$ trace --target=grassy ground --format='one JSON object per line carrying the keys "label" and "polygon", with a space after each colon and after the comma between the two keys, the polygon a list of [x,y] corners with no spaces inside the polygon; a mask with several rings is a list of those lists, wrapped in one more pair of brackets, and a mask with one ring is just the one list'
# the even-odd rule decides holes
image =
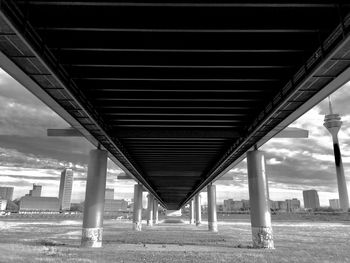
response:
{"label": "grassy ground", "polygon": [[160,224],[152,228],[144,226],[142,232],[131,232],[131,221],[105,220],[104,231],[104,243],[102,249],[85,249],[79,248],[81,231],[81,221],[76,219],[72,220],[56,220],[52,219],[42,220],[31,220],[9,219],[0,221],[1,238],[0,243],[0,262],[111,262],[233,262],[336,262],[350,262],[350,252],[349,248],[350,226],[349,222],[335,222],[288,221],[274,221],[273,225],[276,250],[259,250],[250,248],[251,242],[250,222],[245,219],[238,219],[233,222],[226,221],[219,223],[219,233],[215,234],[207,232],[207,224],[197,227],[186,224]]}

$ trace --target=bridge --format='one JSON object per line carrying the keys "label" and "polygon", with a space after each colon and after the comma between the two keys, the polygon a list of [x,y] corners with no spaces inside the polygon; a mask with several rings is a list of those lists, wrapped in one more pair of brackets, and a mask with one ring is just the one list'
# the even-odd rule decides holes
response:
{"label": "bridge", "polygon": [[[263,158],[257,149],[309,109],[349,80],[350,50],[350,5],[348,1],[302,0],[261,1],[256,0],[246,1],[159,1],[155,0],[115,1],[0,0],[0,66],[65,119],[77,132],[90,140],[98,149],[92,155],[89,165],[90,191],[88,186],[87,197],[93,203],[102,196],[97,187],[103,188],[103,176],[98,177],[108,155],[115,162],[130,176],[137,181],[135,197],[141,196],[136,193],[144,188],[166,209],[178,209],[189,203],[206,187],[215,194],[215,188],[210,184],[231,169],[248,154],[249,172],[257,177],[264,192],[256,197],[257,210],[266,205],[266,188],[259,178],[265,178],[261,165]],[[82,226],[89,230],[98,228],[98,220],[93,219]],[[98,208],[90,213],[99,214]]]}

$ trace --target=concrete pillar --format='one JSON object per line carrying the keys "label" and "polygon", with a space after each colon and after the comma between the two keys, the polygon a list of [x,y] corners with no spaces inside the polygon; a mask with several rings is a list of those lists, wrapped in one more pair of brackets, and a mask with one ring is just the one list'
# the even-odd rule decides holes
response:
{"label": "concrete pillar", "polygon": [[265,160],[262,152],[258,150],[247,152],[248,180],[249,185],[250,207],[250,213],[252,232],[253,243],[253,247],[258,248],[267,248],[274,249],[273,235],[271,223],[271,217],[269,205],[269,195],[267,179],[265,171]]}
{"label": "concrete pillar", "polygon": [[90,151],[89,158],[87,176],[86,190],[85,197],[84,212],[82,233],[81,246],[84,247],[102,247],[103,218],[104,210],[105,193],[106,183],[107,161],[107,151],[98,149]]}
{"label": "concrete pillar", "polygon": [[208,230],[212,232],[218,232],[217,220],[216,203],[216,186],[211,184],[207,186],[208,207]]}
{"label": "concrete pillar", "polygon": [[153,205],[153,222],[154,226],[156,224],[158,224],[158,202],[155,198],[154,200]]}
{"label": "concrete pillar", "polygon": [[189,215],[190,219],[189,222],[190,224],[194,224],[195,222],[195,207],[194,200],[192,199],[189,204],[190,204],[189,211]]}
{"label": "concrete pillar", "polygon": [[149,194],[148,197],[148,206],[147,208],[148,212],[147,225],[149,226],[153,226],[153,207],[154,199],[153,195]]}
{"label": "concrete pillar", "polygon": [[133,217],[133,230],[137,231],[141,231],[142,227],[142,200],[143,186],[140,184],[136,184],[134,187],[134,198]]}
{"label": "concrete pillar", "polygon": [[332,135],[334,155],[335,159],[336,172],[337,178],[338,188],[339,200],[340,208],[346,213],[349,209],[349,199],[348,195],[346,179],[345,180],[344,170],[343,166],[341,153],[339,145],[338,137],[338,133],[341,127],[342,123],[341,119],[339,114],[333,113],[331,102],[329,99],[330,114],[326,115],[324,121],[324,125]]}
{"label": "concrete pillar", "polygon": [[195,216],[196,226],[199,226],[201,223],[201,198],[200,194],[197,194],[195,197]]}

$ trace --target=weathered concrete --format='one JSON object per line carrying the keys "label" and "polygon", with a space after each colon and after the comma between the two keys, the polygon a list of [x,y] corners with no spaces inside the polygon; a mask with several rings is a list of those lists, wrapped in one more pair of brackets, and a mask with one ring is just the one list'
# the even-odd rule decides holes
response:
{"label": "weathered concrete", "polygon": [[338,133],[341,127],[342,123],[341,119],[339,114],[334,114],[332,108],[330,100],[329,102],[330,114],[326,115],[324,121],[324,125],[331,134],[332,136],[334,153],[336,170],[337,177],[338,189],[340,208],[346,213],[349,209],[349,199],[348,195],[346,179],[345,180],[344,170],[343,166],[341,153],[339,145],[338,137]]}
{"label": "weathered concrete", "polygon": [[148,202],[147,213],[148,211],[147,224],[149,226],[153,226],[153,209],[154,199],[153,195],[149,194],[148,197]]}
{"label": "weathered concrete", "polygon": [[156,224],[158,224],[158,202],[155,198],[154,200],[153,205],[153,222],[154,226]]}
{"label": "weathered concrete", "polygon": [[192,199],[189,204],[189,222],[190,224],[194,224],[195,222],[195,209],[194,209],[195,207],[194,200]]}
{"label": "weathered concrete", "polygon": [[212,232],[218,232],[217,220],[216,203],[216,186],[211,184],[207,186],[207,190],[208,206],[208,230]]}
{"label": "weathered concrete", "polygon": [[273,235],[271,223],[271,217],[269,205],[269,194],[266,174],[265,171],[265,160],[262,152],[255,150],[247,153],[248,179],[249,185],[250,207],[250,213],[252,232],[253,243],[253,247],[258,248],[266,248],[273,249],[274,247]]}
{"label": "weathered concrete", "polygon": [[201,223],[201,198],[200,194],[197,194],[195,197],[195,216],[196,226],[199,226]]}
{"label": "weathered concrete", "polygon": [[134,198],[133,217],[133,230],[137,231],[141,231],[142,229],[142,198],[143,186],[140,184],[136,184],[134,187]]}
{"label": "weathered concrete", "polygon": [[82,233],[81,246],[84,247],[102,247],[103,218],[104,209],[105,193],[106,181],[107,163],[107,151],[103,150],[91,150],[89,156],[86,190],[85,197],[84,212]]}

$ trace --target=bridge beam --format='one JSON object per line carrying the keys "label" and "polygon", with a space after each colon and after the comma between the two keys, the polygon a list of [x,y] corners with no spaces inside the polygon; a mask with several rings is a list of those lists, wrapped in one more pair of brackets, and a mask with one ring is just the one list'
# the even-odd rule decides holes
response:
{"label": "bridge beam", "polygon": [[106,183],[107,163],[107,159],[108,153],[104,150],[97,149],[91,151],[89,155],[89,159],[87,176],[87,180],[85,198],[84,211],[83,224],[81,244],[82,247],[102,247],[103,216],[104,212],[105,192]]}
{"label": "bridge beam", "polygon": [[201,197],[199,193],[195,196],[195,216],[196,226],[199,226],[201,223]]}
{"label": "bridge beam", "polygon": [[273,249],[274,247],[273,236],[271,222],[271,215],[269,205],[269,199],[268,184],[266,175],[265,170],[265,161],[264,156],[262,151],[255,150],[247,152],[247,161],[250,204],[250,214],[252,231],[253,247],[258,248],[264,248]]}
{"label": "bridge beam", "polygon": [[141,231],[142,229],[142,200],[143,186],[140,184],[136,184],[134,187],[134,198],[133,217],[133,230],[137,231]]}
{"label": "bridge beam", "polygon": [[216,186],[211,184],[207,186],[207,190],[208,206],[208,230],[212,232],[218,232],[217,220],[216,205]]}

